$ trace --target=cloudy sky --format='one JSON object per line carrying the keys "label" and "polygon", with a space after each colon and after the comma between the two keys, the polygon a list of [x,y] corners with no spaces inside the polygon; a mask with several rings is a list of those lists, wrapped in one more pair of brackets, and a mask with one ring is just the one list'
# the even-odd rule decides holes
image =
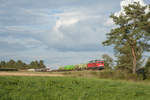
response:
{"label": "cloudy sky", "polygon": [[[113,26],[112,21],[108,18],[111,13],[119,12],[121,8],[120,5],[121,0],[58,0],[0,0],[0,60],[6,60],[13,59],[17,60],[20,59],[26,62],[30,62],[32,60],[38,60],[42,59],[48,67],[55,67],[63,65],[74,64],[85,63],[93,59],[100,59],[102,54],[106,54],[113,55],[113,51],[112,47],[105,47],[100,43],[105,40],[105,34],[110,31]],[[145,3],[150,3],[149,0],[144,0]],[[124,1],[128,2],[131,0],[126,0]]]}

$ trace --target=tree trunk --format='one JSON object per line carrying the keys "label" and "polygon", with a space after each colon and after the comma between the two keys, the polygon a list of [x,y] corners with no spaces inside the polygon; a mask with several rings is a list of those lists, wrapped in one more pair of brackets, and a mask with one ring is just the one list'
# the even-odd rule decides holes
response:
{"label": "tree trunk", "polygon": [[133,66],[132,70],[133,74],[136,74],[136,56],[134,48],[132,46],[131,50],[132,49],[133,62]]}

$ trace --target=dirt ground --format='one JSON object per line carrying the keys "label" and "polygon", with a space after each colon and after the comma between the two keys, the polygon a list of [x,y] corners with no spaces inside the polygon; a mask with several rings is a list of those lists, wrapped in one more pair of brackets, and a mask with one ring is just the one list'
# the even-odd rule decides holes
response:
{"label": "dirt ground", "polygon": [[65,75],[62,74],[60,74],[56,73],[58,74],[54,73],[47,73],[41,72],[43,73],[37,72],[38,73],[34,72],[0,72],[0,76],[51,76],[56,77],[54,76],[59,76],[60,77]]}

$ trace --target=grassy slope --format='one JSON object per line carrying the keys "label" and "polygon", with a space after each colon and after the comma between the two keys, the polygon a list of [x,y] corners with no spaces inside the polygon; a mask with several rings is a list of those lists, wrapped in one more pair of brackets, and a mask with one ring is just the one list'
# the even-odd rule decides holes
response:
{"label": "grassy slope", "polygon": [[1,76],[0,79],[0,100],[149,100],[150,94],[150,85],[141,84],[133,83],[129,83],[121,81],[104,80],[98,79],[89,79],[81,78],[61,77],[21,77]]}

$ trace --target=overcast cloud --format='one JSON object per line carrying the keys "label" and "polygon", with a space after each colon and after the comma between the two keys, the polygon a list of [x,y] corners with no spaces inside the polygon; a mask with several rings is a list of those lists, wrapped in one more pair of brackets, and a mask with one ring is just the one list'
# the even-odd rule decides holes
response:
{"label": "overcast cloud", "polygon": [[[17,60],[20,59],[29,62],[32,60],[38,60],[43,59],[48,67],[55,67],[69,64],[73,64],[86,63],[90,60],[95,59],[100,59],[102,54],[106,53],[112,56],[113,55],[113,51],[112,47],[105,47],[100,43],[106,39],[105,34],[110,31],[113,25],[112,20],[108,18],[111,13],[119,12],[121,8],[120,9],[120,4],[121,0],[62,0],[58,0],[60,1],[54,0],[0,0],[0,52],[1,52],[0,56],[0,60],[6,60],[13,59]],[[149,1],[145,0],[145,3],[149,3]]]}

